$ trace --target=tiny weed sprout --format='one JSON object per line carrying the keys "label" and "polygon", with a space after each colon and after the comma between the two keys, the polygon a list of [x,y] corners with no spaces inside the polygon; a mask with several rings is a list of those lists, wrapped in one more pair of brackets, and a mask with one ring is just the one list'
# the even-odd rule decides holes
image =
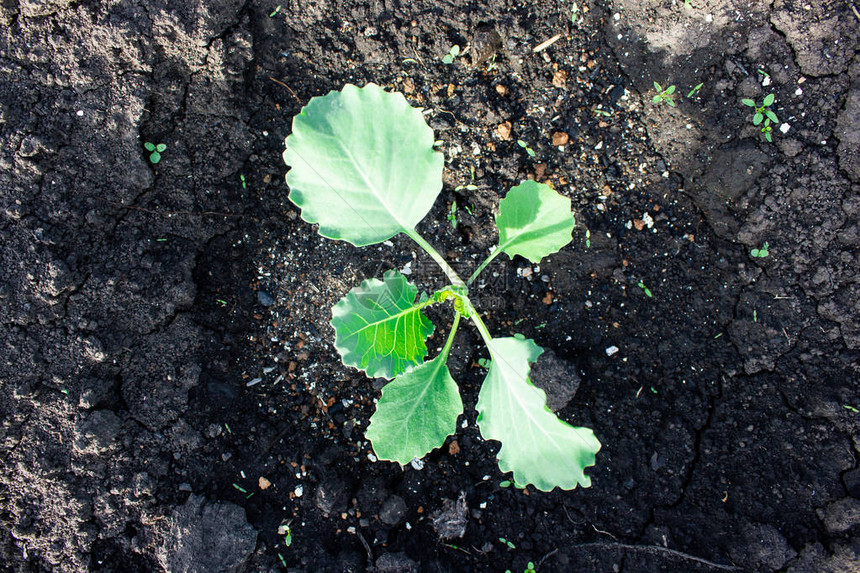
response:
{"label": "tiny weed sprout", "polygon": [[687,95],[687,98],[691,98],[695,95],[700,91],[704,84],[703,82],[702,82],[693,87]]}
{"label": "tiny weed sprout", "polygon": [[645,285],[643,281],[639,281],[637,285],[638,287],[642,289],[644,293],[648,298],[652,298],[652,293],[649,288]]}
{"label": "tiny weed sprout", "polygon": [[579,19],[579,15],[580,9],[577,3],[574,2],[571,6],[571,22],[572,24],[576,24]]}
{"label": "tiny weed sprout", "polygon": [[460,49],[459,45],[453,45],[448,52],[442,59],[443,64],[449,65],[453,63],[454,59],[460,55]]}
{"label": "tiny weed sprout", "polygon": [[768,257],[769,253],[769,246],[768,242],[764,242],[760,248],[753,248],[750,252],[750,256],[754,258],[764,258]]}
{"label": "tiny weed sprout", "polygon": [[447,219],[452,225],[455,229],[457,226],[457,219],[456,215],[457,209],[457,203],[455,199],[451,205],[450,210],[447,216]]}
{"label": "tiny weed sprout", "polygon": [[[373,83],[361,88],[351,85],[310,101],[293,120],[292,132],[285,140],[284,162],[291,167],[286,176],[290,200],[301,209],[301,216],[324,236],[360,247],[382,243],[401,233],[414,240],[439,267],[449,284],[433,293],[423,293],[398,270],[389,270],[379,279],[371,277],[349,291],[331,310],[336,347],[344,364],[364,371],[368,376],[388,379],[366,432],[376,459],[396,462],[404,467],[439,447],[457,431],[457,418],[464,412],[459,388],[446,365],[461,318],[471,321],[487,348],[490,357],[476,405],[478,426],[484,439],[502,443],[497,456],[501,472],[513,472],[511,481],[520,488],[530,484],[542,491],[588,487],[592,483],[583,470],[593,464],[601,445],[590,428],[569,426],[546,407],[546,394],[529,380],[531,366],[544,351],[535,342],[520,335],[493,337],[470,299],[469,287],[498,255],[521,256],[535,264],[572,242],[573,220],[570,200],[543,184],[528,180],[510,189],[500,203],[495,219],[500,243],[465,281],[415,229],[432,207],[442,189],[443,155],[433,148],[433,132],[419,109],[413,108],[401,94],[387,92]],[[449,303],[453,312],[450,329],[440,352],[429,360],[426,339],[437,329],[422,311],[425,307]]]}
{"label": "tiny weed sprout", "polygon": [[160,162],[161,158],[161,154],[166,150],[167,146],[162,143],[156,144],[149,142],[145,142],[144,146],[147,151],[151,152],[149,156],[149,160],[152,164],[156,164]]}
{"label": "tiny weed sprout", "polygon": [[676,87],[675,85],[671,85],[664,89],[662,88],[660,84],[655,81],[653,83],[656,93],[652,98],[652,103],[659,104],[664,102],[673,107],[676,105],[672,95],[675,91]]}
{"label": "tiny weed sprout", "polygon": [[[769,108],[774,102],[775,98],[774,94],[771,93],[764,98],[761,105],[756,104],[755,100],[743,98],[741,101],[744,105],[754,108],[754,114],[752,120],[753,125],[757,126],[761,124],[766,117],[769,121],[765,126],[769,126],[771,122],[778,123],[778,119],[775,113]],[[766,133],[766,137],[770,142],[770,129]]]}
{"label": "tiny weed sprout", "polygon": [[537,156],[535,152],[525,141],[521,140],[517,140],[517,144],[525,150],[529,156],[533,158]]}

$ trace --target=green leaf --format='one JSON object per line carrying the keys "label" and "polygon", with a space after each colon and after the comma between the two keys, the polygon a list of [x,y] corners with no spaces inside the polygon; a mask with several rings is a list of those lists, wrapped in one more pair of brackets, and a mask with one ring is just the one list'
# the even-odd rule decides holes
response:
{"label": "green leaf", "polygon": [[745,105],[749,106],[750,107],[756,107],[754,100],[748,99],[742,99],[741,102]]}
{"label": "green leaf", "polygon": [[383,388],[381,397],[366,433],[366,438],[372,443],[374,452],[379,459],[393,461],[405,466],[415,458],[420,458],[443,444],[448,435],[455,434],[457,418],[464,410],[458,388],[446,364],[447,352],[403,374],[398,376]]}
{"label": "green leaf", "polygon": [[573,218],[571,211],[571,201],[546,185],[532,181],[525,181],[511,189],[500,203],[496,223],[499,230],[499,249],[513,259],[514,255],[520,255],[537,264],[542,258],[558,251],[572,240]]}
{"label": "green leaf", "polygon": [[319,224],[319,233],[328,238],[345,240],[359,247],[378,243],[415,227],[431,208],[442,187],[443,155],[433,150],[433,131],[426,123],[420,110],[410,106],[402,94],[385,92],[380,86],[371,83],[362,88],[348,84],[340,91],[333,91],[325,96],[313,98],[293,120],[292,133],[286,138],[283,159],[291,168],[285,178],[290,188],[289,199],[301,208],[304,221]]}
{"label": "green leaf", "polygon": [[775,95],[773,94],[769,94],[764,98],[763,102],[763,106],[767,107],[773,104],[775,99]]}
{"label": "green leaf", "polygon": [[665,90],[665,94],[669,95],[674,93],[676,88],[676,86],[675,85],[671,85]]}
{"label": "green leaf", "polygon": [[443,64],[449,65],[453,63],[454,57],[449,53],[444,56],[443,56],[442,60]]}
{"label": "green leaf", "polygon": [[591,429],[571,426],[558,418],[546,407],[546,399],[544,391],[534,386],[528,379],[531,363],[544,351],[531,340],[512,338],[496,338],[491,340],[488,346],[492,359],[490,369],[480,391],[477,405],[479,430],[485,439],[500,441],[502,445],[498,455],[500,469],[504,472],[513,471],[513,482],[522,485],[531,484],[543,491],[549,491],[556,487],[563,489],[573,489],[578,485],[589,487],[591,483],[584,469],[595,464],[595,456],[601,446]]}
{"label": "green leaf", "polygon": [[154,144],[150,142],[145,142],[144,145],[145,149],[149,151],[155,151],[156,148]]}
{"label": "green leaf", "polygon": [[166,150],[167,146],[166,144],[161,143],[156,145],[156,151],[158,151],[160,153]]}
{"label": "green leaf", "polygon": [[654,80],[653,84],[656,91],[661,92],[662,92],[662,88],[661,88],[660,84],[655,81]]}
{"label": "green leaf", "polygon": [[667,97],[666,100],[668,104],[672,107],[676,107],[676,105],[672,98]]}
{"label": "green leaf", "polygon": [[661,95],[656,95],[652,97],[652,103],[657,103],[661,101],[663,99]]}
{"label": "green leaf", "polygon": [[753,124],[757,126],[758,125],[762,122],[763,116],[762,114],[757,112],[758,113],[755,113],[752,120]]}
{"label": "green leaf", "polygon": [[371,377],[382,377],[390,379],[423,362],[427,352],[425,340],[434,330],[433,324],[421,313],[421,308],[433,302],[423,298],[416,303],[417,288],[398,271],[392,270],[385,273],[382,281],[369,278],[353,289],[333,307],[331,323],[336,333],[335,346],[340,354],[344,364],[363,370]]}
{"label": "green leaf", "polygon": [[769,110],[765,110],[765,114],[772,122],[777,123],[778,119],[776,115],[773,111]]}
{"label": "green leaf", "polygon": [[149,161],[150,160],[152,164],[156,164],[160,162],[161,158],[161,154],[157,151],[153,151],[149,157]]}
{"label": "green leaf", "polygon": [[453,57],[457,57],[460,53],[460,49],[459,45],[453,45],[449,52]]}

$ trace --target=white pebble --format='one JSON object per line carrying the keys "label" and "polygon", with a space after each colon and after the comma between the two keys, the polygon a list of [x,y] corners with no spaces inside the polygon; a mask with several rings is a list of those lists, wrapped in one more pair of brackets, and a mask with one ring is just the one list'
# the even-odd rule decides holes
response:
{"label": "white pebble", "polygon": [[605,349],[607,356],[611,356],[618,352],[619,348],[618,347],[613,345]]}
{"label": "white pebble", "polygon": [[417,458],[414,458],[410,463],[410,464],[414,469],[419,471],[423,469],[425,465],[423,461]]}
{"label": "white pebble", "polygon": [[303,493],[303,486],[304,485],[298,484],[294,490],[294,495],[297,497],[302,497]]}

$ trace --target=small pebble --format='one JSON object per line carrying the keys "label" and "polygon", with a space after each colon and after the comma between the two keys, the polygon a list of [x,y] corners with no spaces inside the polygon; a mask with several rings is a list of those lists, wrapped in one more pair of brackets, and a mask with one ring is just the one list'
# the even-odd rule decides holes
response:
{"label": "small pebble", "polygon": [[605,349],[607,356],[611,356],[618,352],[619,348],[618,347],[613,345]]}
{"label": "small pebble", "polygon": [[273,296],[265,291],[259,290],[257,293],[257,299],[260,304],[267,307],[271,306],[275,304],[275,300]]}

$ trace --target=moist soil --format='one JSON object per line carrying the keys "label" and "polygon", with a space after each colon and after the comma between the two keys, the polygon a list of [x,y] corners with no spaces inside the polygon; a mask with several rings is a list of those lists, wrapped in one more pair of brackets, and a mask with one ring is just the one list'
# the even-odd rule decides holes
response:
{"label": "moist soil", "polygon": [[[860,570],[860,249],[860,14],[853,2],[781,0],[526,2],[235,0],[144,1],[4,0],[0,3],[0,273],[2,463],[0,537],[3,571],[524,571],[530,561],[538,571],[726,571],[844,572]],[[509,487],[495,463],[499,444],[481,439],[474,409],[486,355],[473,328],[460,328],[449,362],[466,404],[456,435],[420,462],[404,467],[375,460],[364,434],[382,383],[342,365],[332,343],[330,307],[363,278],[406,267],[424,291],[440,286],[443,277],[407,237],[365,249],[321,238],[289,201],[281,152],[293,118],[308,100],[349,83],[373,83],[403,94],[424,112],[446,157],[445,188],[418,230],[464,274],[483,260],[497,239],[492,213],[509,187],[531,177],[571,198],[577,221],[573,243],[538,266],[521,259],[494,261],[475,296],[493,334],[522,333],[552,353],[537,369],[561,419],[592,428],[602,443],[588,489],[546,492]],[[759,101],[772,92],[777,119],[768,141],[743,98]],[[431,353],[442,345],[451,316],[438,311]],[[673,102],[653,102],[654,82],[675,87]],[[167,146],[153,164],[146,142]],[[456,44],[463,52],[448,66],[441,59]],[[456,200],[456,227],[446,218]]]}

